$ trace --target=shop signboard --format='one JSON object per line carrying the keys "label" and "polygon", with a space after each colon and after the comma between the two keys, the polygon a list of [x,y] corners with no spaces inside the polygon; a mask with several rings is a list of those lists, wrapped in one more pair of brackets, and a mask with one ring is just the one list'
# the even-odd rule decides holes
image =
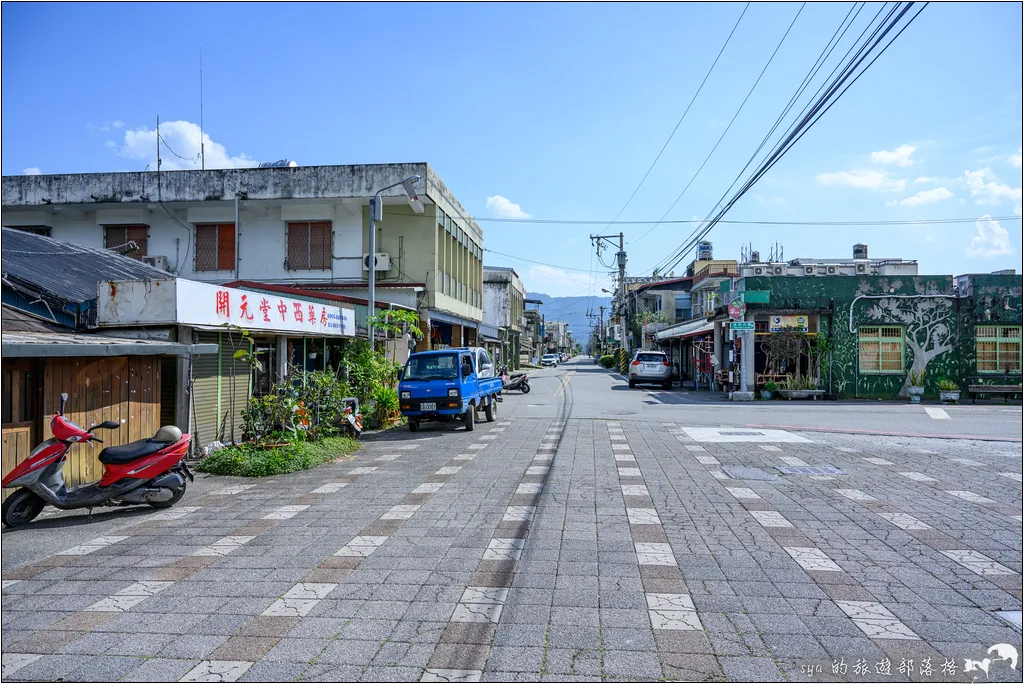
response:
{"label": "shop signboard", "polygon": [[99,287],[99,323],[109,325],[152,325],[217,326],[230,325],[252,331],[295,334],[309,337],[324,336],[356,336],[355,310],[271,294],[254,292],[183,279],[102,282]]}
{"label": "shop signboard", "polygon": [[775,316],[771,316],[769,322],[769,328],[770,332],[808,332],[808,317],[804,315],[779,315]]}

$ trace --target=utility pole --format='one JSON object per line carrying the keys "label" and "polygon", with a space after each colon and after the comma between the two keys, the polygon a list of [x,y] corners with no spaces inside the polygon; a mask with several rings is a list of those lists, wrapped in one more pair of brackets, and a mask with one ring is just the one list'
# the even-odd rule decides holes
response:
{"label": "utility pole", "polygon": [[605,308],[603,305],[599,307],[600,311],[599,324],[599,331],[600,335],[599,340],[599,356],[603,355],[606,336],[604,326],[604,312]]}
{"label": "utility pole", "polygon": [[616,255],[616,261],[618,273],[618,300],[615,304],[614,309],[616,316],[620,316],[623,327],[623,347],[628,353],[629,347],[628,295],[626,287],[626,253],[624,249],[624,235],[621,231],[618,235],[591,235],[590,240],[595,244],[599,259],[605,242],[614,247],[616,237],[618,241],[618,251]]}

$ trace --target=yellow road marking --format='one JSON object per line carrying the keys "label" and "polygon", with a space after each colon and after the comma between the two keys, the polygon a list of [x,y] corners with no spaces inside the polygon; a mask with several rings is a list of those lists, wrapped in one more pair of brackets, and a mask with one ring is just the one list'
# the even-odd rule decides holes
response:
{"label": "yellow road marking", "polygon": [[571,370],[563,379],[554,393],[554,396],[557,396],[563,393],[569,382],[575,373],[575,370]]}

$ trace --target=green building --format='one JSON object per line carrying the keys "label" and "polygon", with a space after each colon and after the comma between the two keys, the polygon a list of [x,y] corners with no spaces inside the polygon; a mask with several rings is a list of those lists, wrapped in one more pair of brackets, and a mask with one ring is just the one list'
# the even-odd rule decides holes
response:
{"label": "green building", "polygon": [[[894,398],[906,395],[911,373],[924,372],[925,397],[937,397],[939,380],[948,379],[958,384],[966,397],[969,385],[990,384],[1021,385],[1022,283],[1021,275],[997,273],[958,276],[877,275],[757,276],[740,278],[722,299],[724,303],[739,297],[747,301],[744,319],[755,323],[754,363],[747,368],[747,387],[757,387],[786,373],[807,374],[811,368],[810,354],[804,354],[797,362],[780,365],[767,354],[771,336],[787,332],[801,332],[809,348],[817,337],[826,337],[828,351],[821,356],[819,386],[830,396],[842,398]],[[729,315],[724,305],[713,312],[717,357],[739,363],[734,344],[730,344]],[[767,293],[752,297],[751,291]]]}

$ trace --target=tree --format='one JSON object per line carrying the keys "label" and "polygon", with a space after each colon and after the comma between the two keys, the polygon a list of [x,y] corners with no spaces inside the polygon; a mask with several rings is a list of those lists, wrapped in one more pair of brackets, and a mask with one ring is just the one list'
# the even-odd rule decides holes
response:
{"label": "tree", "polygon": [[938,298],[925,295],[919,297],[889,297],[878,300],[865,314],[868,318],[881,324],[905,325],[906,330],[905,339],[913,354],[912,364],[899,396],[906,396],[910,382],[910,373],[924,373],[928,363],[937,356],[952,350],[954,338],[954,309],[952,301],[947,298]]}

